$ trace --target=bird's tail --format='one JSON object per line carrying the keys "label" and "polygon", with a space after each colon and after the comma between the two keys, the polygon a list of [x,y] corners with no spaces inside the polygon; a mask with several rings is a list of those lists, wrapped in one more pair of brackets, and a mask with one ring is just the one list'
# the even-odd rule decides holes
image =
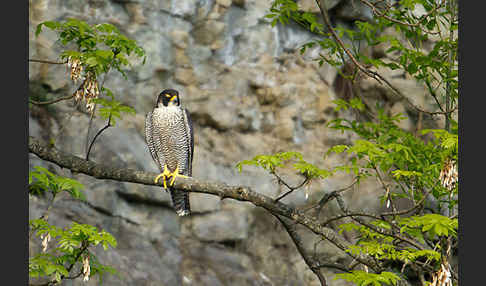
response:
{"label": "bird's tail", "polygon": [[190,212],[189,193],[183,190],[170,188],[170,190],[173,206],[176,212],[179,216],[183,216],[190,215],[191,211]]}

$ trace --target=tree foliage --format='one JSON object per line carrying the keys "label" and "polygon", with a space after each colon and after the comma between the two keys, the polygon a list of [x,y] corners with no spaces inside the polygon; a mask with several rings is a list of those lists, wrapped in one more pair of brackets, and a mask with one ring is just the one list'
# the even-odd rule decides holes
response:
{"label": "tree foliage", "polygon": [[[351,218],[352,222],[343,223],[339,226],[341,235],[345,232],[357,234],[359,238],[344,251],[355,256],[362,254],[371,256],[382,266],[381,271],[374,273],[368,271],[370,265],[362,265],[364,270],[349,269],[346,273],[336,274],[336,279],[343,279],[358,285],[397,285],[399,280],[409,281],[417,276],[423,282],[436,283],[439,276],[447,273],[451,284],[451,276],[457,283],[457,276],[449,264],[452,256],[451,248],[456,247],[458,223],[457,214],[458,177],[457,170],[458,143],[457,124],[450,115],[457,106],[458,90],[457,67],[457,6],[455,1],[405,0],[392,4],[387,1],[354,1],[369,7],[375,17],[369,21],[355,20],[353,28],[331,25],[324,1],[317,1],[324,24],[313,13],[302,11],[296,2],[289,0],[274,0],[267,16],[273,26],[287,24],[291,21],[307,29],[319,37],[301,45],[300,52],[304,53],[310,48],[319,47],[319,57],[315,59],[320,65],[327,64],[339,68],[347,62],[353,62],[355,73],[341,75],[354,80],[359,73],[374,78],[407,100],[400,91],[376,72],[383,69],[400,70],[409,75],[425,88],[436,102],[439,113],[412,106],[421,113],[444,116],[446,124],[443,129],[424,129],[417,134],[400,128],[398,123],[406,117],[402,114],[389,115],[378,105],[371,121],[337,118],[326,124],[330,128],[354,134],[360,138],[350,144],[333,146],[324,155],[324,159],[332,153],[346,155],[350,163],[320,172],[326,176],[313,176],[312,179],[324,179],[340,171],[353,172],[357,182],[368,177],[375,177],[383,189],[383,195],[378,198],[383,206],[392,211],[379,214],[350,211],[337,192],[325,195],[318,205],[321,209],[332,196],[336,197],[343,214],[327,221]],[[295,164],[284,167],[281,160],[289,160],[281,155],[292,154],[292,159],[303,161],[301,154],[296,152],[283,152],[272,155],[258,155],[254,159],[240,162],[237,166],[240,170],[243,165],[255,165],[273,173],[275,167],[295,168]],[[359,95],[348,100],[340,99],[334,101],[336,111],[355,110],[359,113],[366,109]],[[385,58],[375,58],[364,52],[362,46],[388,45]],[[413,206],[409,209],[398,209],[395,204],[398,198],[408,200]],[[322,169],[304,161],[307,169]],[[425,12],[419,15],[416,8],[422,8]],[[382,33],[391,28],[395,33]],[[434,134],[426,141],[425,134]]]}
{"label": "tree foliage", "polygon": [[[29,220],[30,233],[41,239],[43,248],[41,252],[29,257],[29,276],[34,278],[43,277],[51,277],[51,283],[59,282],[63,279],[72,279],[84,275],[85,282],[92,276],[97,275],[101,284],[103,275],[106,273],[116,274],[116,270],[109,266],[104,265],[98,262],[97,258],[89,248],[100,244],[105,251],[110,247],[116,247],[116,239],[109,233],[103,230],[100,231],[95,227],[88,224],[81,224],[74,222],[69,227],[61,228],[51,224],[48,221],[48,213],[52,206],[57,195],[61,192],[65,191],[69,193],[72,198],[84,200],[85,198],[82,190],[85,186],[75,180],[53,174],[43,167],[35,166],[35,171],[29,172],[29,185],[32,192],[38,195],[45,195],[49,194],[51,197],[50,203],[45,213],[40,218]],[[69,276],[71,272],[76,266],[80,269],[77,275]],[[51,240],[56,242],[53,248]]]}
{"label": "tree foliage", "polygon": [[[145,61],[145,52],[135,41],[124,36],[115,26],[106,23],[90,25],[84,21],[72,18],[62,21],[48,21],[40,23],[36,28],[36,37],[46,28],[55,31],[58,37],[58,42],[65,48],[58,57],[70,68],[70,78],[75,83],[82,81],[71,97],[60,98],[64,100],[74,98],[77,102],[85,101],[88,111],[95,112],[95,104],[101,105],[97,113],[101,118],[108,119],[108,125],[99,131],[91,143],[90,148],[99,134],[109,126],[114,126],[117,118],[120,119],[123,113],[134,114],[135,110],[117,100],[111,90],[99,83],[99,77],[107,74],[113,67],[126,78],[125,67],[129,67],[134,58],[143,57],[142,65]],[[87,281],[92,276],[98,276],[100,285],[103,277],[106,273],[117,274],[115,269],[99,262],[92,249],[100,244],[106,252],[111,247],[116,247],[117,241],[111,234],[92,225],[73,222],[69,227],[63,228],[48,223],[49,212],[54,205],[56,197],[62,192],[68,192],[72,198],[85,201],[82,184],[73,179],[57,175],[40,166],[35,166],[33,171],[29,172],[29,194],[50,198],[46,211],[41,217],[29,221],[30,233],[40,238],[43,247],[42,252],[32,255],[29,259],[29,276],[35,278],[49,278],[48,285],[57,283],[64,279],[73,279],[83,276],[83,280]],[[38,102],[30,101],[39,105],[56,103],[61,100]]]}

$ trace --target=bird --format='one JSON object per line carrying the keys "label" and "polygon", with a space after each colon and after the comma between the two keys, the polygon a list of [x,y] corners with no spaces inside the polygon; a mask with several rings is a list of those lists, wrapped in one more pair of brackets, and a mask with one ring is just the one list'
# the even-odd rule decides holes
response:
{"label": "bird", "polygon": [[[179,177],[187,178],[192,176],[192,165],[194,149],[194,141],[193,124],[189,112],[181,104],[180,96],[178,91],[174,89],[164,89],[158,96],[153,109],[147,113],[145,120],[145,140],[152,157],[161,172],[154,180],[156,184],[162,177],[164,189],[170,193],[174,209],[179,216],[186,216],[191,214],[189,199],[189,193],[183,190],[172,187],[176,178]],[[167,182],[170,178],[169,186],[167,186]]]}

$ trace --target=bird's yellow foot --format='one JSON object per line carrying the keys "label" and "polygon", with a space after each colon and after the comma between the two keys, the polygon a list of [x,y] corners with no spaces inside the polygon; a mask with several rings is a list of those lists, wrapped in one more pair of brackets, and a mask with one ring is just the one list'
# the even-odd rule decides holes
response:
{"label": "bird's yellow foot", "polygon": [[178,166],[175,171],[174,169],[174,172],[170,172],[167,166],[164,166],[164,171],[155,178],[155,183],[157,183],[161,177],[163,178],[164,188],[167,189],[167,178],[172,177],[169,186],[171,186],[174,184],[176,177],[179,177],[188,178],[187,176],[180,174],[179,175],[179,170]]}
{"label": "bird's yellow foot", "polygon": [[172,175],[172,174],[169,170],[167,166],[164,166],[164,171],[155,178],[155,184],[156,182],[157,184],[161,177],[163,180],[163,184],[165,189],[167,189],[167,183],[166,185],[167,177],[173,176]]}

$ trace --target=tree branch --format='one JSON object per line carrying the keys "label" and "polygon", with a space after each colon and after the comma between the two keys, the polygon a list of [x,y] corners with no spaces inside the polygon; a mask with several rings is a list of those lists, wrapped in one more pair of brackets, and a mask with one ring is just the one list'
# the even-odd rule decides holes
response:
{"label": "tree branch", "polygon": [[70,95],[62,97],[48,101],[42,102],[36,101],[29,98],[29,102],[36,105],[46,105],[56,103],[60,101],[66,100],[70,99],[74,97],[74,93],[73,95]]}
{"label": "tree branch", "polygon": [[66,64],[67,62],[68,61],[62,62],[57,62],[46,60],[30,59],[27,60],[30,62],[44,63],[51,64]]}
{"label": "tree branch", "polygon": [[304,181],[300,184],[297,186],[293,187],[289,185],[279,176],[278,176],[276,172],[272,172],[272,173],[277,179],[278,184],[282,184],[286,186],[289,190],[287,192],[275,199],[275,201],[278,201],[282,199],[291,193],[295,190],[300,188],[303,186],[309,181],[309,177],[305,177]]}
{"label": "tree branch", "polygon": [[282,224],[291,238],[295,245],[298,251],[310,269],[318,278],[322,286],[326,286],[327,284],[325,278],[320,271],[319,267],[315,260],[310,257],[306,250],[304,246],[301,238],[296,229],[296,225],[291,222],[286,218],[276,215],[275,216]]}
{"label": "tree branch", "polygon": [[[86,158],[87,161],[89,161],[89,155],[92,147],[95,141],[100,134],[106,129],[112,126],[111,123],[112,114],[110,113],[107,124],[101,129],[98,132],[93,139],[87,151]],[[93,113],[94,115],[94,112]]]}
{"label": "tree branch", "polygon": [[444,1],[443,1],[434,7],[431,11],[426,14],[421,16],[419,20],[415,23],[408,23],[394,19],[386,14],[389,10],[384,11],[380,13],[380,9],[370,2],[366,0],[361,0],[359,1],[371,8],[374,15],[378,17],[382,17],[388,20],[397,24],[399,24],[411,27],[417,27],[426,19],[431,15],[444,4]]}
{"label": "tree branch", "polygon": [[[204,193],[218,196],[221,198],[231,198],[236,200],[249,202],[256,206],[263,208],[275,215],[280,215],[290,219],[306,227],[314,233],[323,237],[343,251],[347,249],[350,244],[333,230],[329,228],[321,226],[317,220],[311,217],[306,216],[301,212],[281,202],[277,202],[272,198],[254,191],[250,188],[246,186],[230,186],[223,183],[203,181],[193,178],[178,178],[174,184],[175,188],[184,190],[189,192]],[[98,179],[104,179],[148,185],[162,186],[162,182],[158,183],[153,182],[158,173],[138,171],[131,169],[120,169],[107,165],[85,160],[79,157],[61,151],[54,147],[50,147],[42,143],[37,139],[33,137],[29,137],[29,152],[35,154],[42,159],[54,163],[63,168],[69,169],[75,173],[82,173]],[[350,256],[374,270],[375,272],[379,272],[382,268],[371,257],[365,254],[355,255],[345,252]]]}

